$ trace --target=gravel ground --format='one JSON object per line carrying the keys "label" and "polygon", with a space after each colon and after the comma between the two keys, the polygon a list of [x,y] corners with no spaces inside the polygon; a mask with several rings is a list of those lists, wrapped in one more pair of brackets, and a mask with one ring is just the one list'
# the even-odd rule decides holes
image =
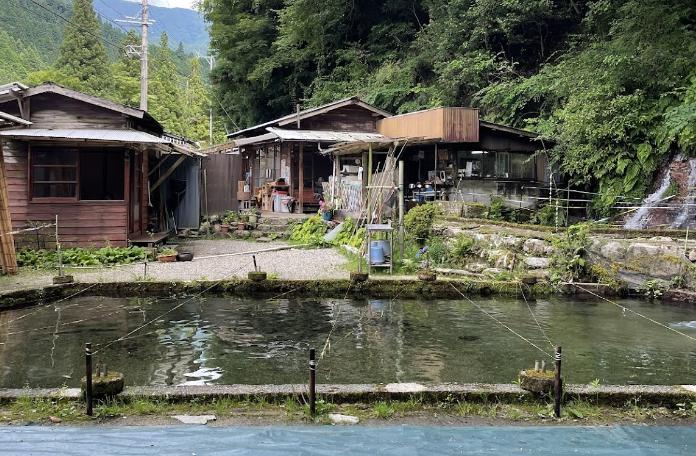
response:
{"label": "gravel ground", "polygon": [[[152,262],[147,265],[147,276],[150,280],[165,281],[218,280],[246,276],[248,272],[254,270],[251,255],[225,256],[210,258],[198,258],[210,256],[258,251],[278,247],[289,247],[288,243],[276,242],[262,243],[246,241],[224,240],[193,240],[181,245],[182,249],[193,252],[195,259],[191,262],[165,263]],[[348,278],[349,274],[345,266],[348,260],[335,249],[293,249],[256,253],[257,263],[262,270],[283,279],[325,279]],[[82,282],[131,281],[143,279],[144,264],[138,264],[106,269],[70,270],[76,281]],[[0,291],[40,287],[50,285],[55,271],[28,271],[9,277],[0,277]]]}

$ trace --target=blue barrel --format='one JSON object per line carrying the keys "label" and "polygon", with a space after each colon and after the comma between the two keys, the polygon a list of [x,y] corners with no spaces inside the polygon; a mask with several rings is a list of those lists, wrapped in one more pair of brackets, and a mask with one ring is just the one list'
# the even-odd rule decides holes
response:
{"label": "blue barrel", "polygon": [[370,246],[370,264],[383,264],[385,261],[384,253],[381,242],[382,241],[371,241]]}
{"label": "blue barrel", "polygon": [[375,242],[380,242],[381,246],[382,246],[383,254],[388,257],[392,256],[391,255],[391,248],[390,241],[388,240],[380,240]]}

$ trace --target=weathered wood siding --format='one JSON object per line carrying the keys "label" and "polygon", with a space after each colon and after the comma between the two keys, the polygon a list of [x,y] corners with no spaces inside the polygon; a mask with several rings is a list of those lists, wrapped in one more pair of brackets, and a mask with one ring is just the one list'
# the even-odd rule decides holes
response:
{"label": "weathered wood siding", "polygon": [[[7,172],[10,208],[13,230],[27,228],[28,222],[40,222],[53,223],[57,214],[59,218],[59,236],[62,244],[66,246],[104,246],[107,242],[113,246],[127,246],[127,206],[125,202],[111,201],[96,202],[92,201],[60,202],[33,202],[29,200],[28,167],[28,145],[19,141],[6,141],[4,145],[4,155]],[[17,242],[21,247],[23,236],[17,236]]]}
{"label": "weathered wood siding", "polygon": [[[300,128],[304,130],[343,131],[364,132],[377,132],[377,121],[382,117],[377,114],[359,106],[346,106],[301,121]],[[296,129],[298,125],[294,122],[280,128]]]}
{"label": "weathered wood siding", "polygon": [[479,142],[479,123],[478,110],[470,108],[435,108],[386,118],[378,121],[377,126],[378,132],[384,135],[397,138],[402,137],[408,137],[440,140],[444,142]]}
{"label": "weathered wood siding", "polygon": [[52,128],[56,129],[73,128],[95,128],[114,129],[127,127],[127,118],[122,114],[56,94],[45,93],[31,97],[31,120],[33,124],[31,128]]}

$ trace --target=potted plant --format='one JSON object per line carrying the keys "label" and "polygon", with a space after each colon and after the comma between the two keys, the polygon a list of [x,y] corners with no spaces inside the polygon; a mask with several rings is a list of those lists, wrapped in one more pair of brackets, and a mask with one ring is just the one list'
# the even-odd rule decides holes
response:
{"label": "potted plant", "polygon": [[424,260],[422,263],[422,268],[417,274],[418,279],[422,281],[429,282],[435,281],[437,276],[435,272],[430,269],[430,265],[428,255],[428,247],[427,245],[420,249],[416,256],[424,258]]}
{"label": "potted plant", "polygon": [[223,219],[222,218],[222,222],[220,230],[223,233],[228,233],[230,228],[230,226],[234,225],[237,220],[236,213],[231,211],[227,213],[226,213]]}
{"label": "potted plant", "polygon": [[161,250],[157,256],[158,261],[163,263],[170,262],[175,262],[178,253],[175,249],[171,248],[165,248]]}
{"label": "potted plant", "polygon": [[256,259],[254,254],[253,257],[252,255],[254,267],[254,271],[250,271],[248,274],[248,279],[254,282],[261,282],[266,280],[267,278],[267,273],[260,270],[260,269],[257,264]]}
{"label": "potted plant", "polygon": [[327,203],[322,200],[321,201],[320,207],[319,211],[323,220],[326,221],[331,221],[333,217],[334,209],[334,204],[329,202]]}

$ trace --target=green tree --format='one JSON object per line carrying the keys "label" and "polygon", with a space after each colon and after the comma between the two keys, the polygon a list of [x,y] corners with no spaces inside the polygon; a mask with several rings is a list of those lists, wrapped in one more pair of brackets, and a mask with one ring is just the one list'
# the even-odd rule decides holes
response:
{"label": "green tree", "polygon": [[168,131],[179,134],[184,131],[183,121],[183,111],[182,82],[174,62],[173,53],[169,46],[167,33],[163,33],[157,47],[154,51],[152,57],[148,96],[149,111]]}
{"label": "green tree", "polygon": [[183,98],[183,118],[185,119],[184,126],[182,133],[188,138],[197,141],[209,143],[209,115],[210,103],[208,93],[202,78],[200,61],[197,57],[190,60],[191,73],[188,78]]}
{"label": "green tree", "polygon": [[[124,51],[112,66],[113,88],[112,86],[111,97],[120,103],[132,106],[139,106],[140,94],[140,59],[135,56],[128,56]],[[130,30],[121,43],[122,49],[126,49],[128,45],[138,46],[140,42],[140,38],[135,31]]]}
{"label": "green tree", "polygon": [[73,87],[90,93],[102,95],[108,92],[110,79],[108,60],[104,45],[101,39],[101,33],[100,24],[95,14],[91,0],[73,0],[73,13],[70,20],[70,24],[66,26],[56,66],[56,70],[67,78],[73,78],[79,82],[79,87]]}

